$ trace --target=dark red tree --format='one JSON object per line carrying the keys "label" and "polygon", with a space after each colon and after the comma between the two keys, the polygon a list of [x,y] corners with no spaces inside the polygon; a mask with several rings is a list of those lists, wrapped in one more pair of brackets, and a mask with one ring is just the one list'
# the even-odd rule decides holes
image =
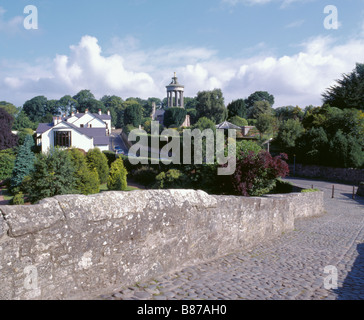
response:
{"label": "dark red tree", "polygon": [[2,108],[0,108],[0,150],[10,149],[11,148],[17,145],[18,140],[18,136],[12,133],[11,129],[14,121],[14,118]]}

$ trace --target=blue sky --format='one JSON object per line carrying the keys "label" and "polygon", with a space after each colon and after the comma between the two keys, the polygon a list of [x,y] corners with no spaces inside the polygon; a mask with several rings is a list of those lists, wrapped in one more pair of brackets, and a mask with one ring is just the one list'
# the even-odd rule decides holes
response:
{"label": "blue sky", "polygon": [[[276,97],[275,107],[286,105],[298,105],[302,107],[321,104],[321,93],[344,73],[350,72],[357,62],[364,62],[364,0],[333,1],[309,0],[189,0],[178,1],[158,0],[106,0],[102,1],[36,0],[30,2],[26,0],[0,1],[0,100],[5,100],[20,106],[28,99],[38,95],[56,99],[68,94],[75,95],[79,90],[90,89],[98,99],[105,94],[115,94],[124,98],[135,96],[145,98],[153,96],[164,98],[166,87],[175,70],[184,85],[188,96],[195,96],[200,90],[222,89],[227,103],[234,99],[245,98],[255,91],[261,90],[268,91]],[[38,8],[38,30],[26,30],[22,24],[27,15],[23,13],[24,7],[30,4]],[[328,14],[324,14],[324,8],[328,5],[333,5],[338,9],[339,27],[336,31],[325,29],[324,21]]]}

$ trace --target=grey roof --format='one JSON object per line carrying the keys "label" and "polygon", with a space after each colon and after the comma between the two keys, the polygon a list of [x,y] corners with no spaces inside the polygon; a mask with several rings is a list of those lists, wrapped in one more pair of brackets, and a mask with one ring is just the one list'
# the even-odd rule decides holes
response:
{"label": "grey roof", "polygon": [[242,127],[235,125],[229,122],[226,121],[222,123],[218,125],[216,125],[217,130],[218,129],[234,129],[241,130],[242,128]]}
{"label": "grey roof", "polygon": [[[109,143],[109,138],[106,134],[106,129],[102,128],[80,128],[68,122],[63,122],[73,129],[89,137],[90,138],[94,138],[94,141],[95,145],[108,145]],[[55,126],[52,124],[46,124],[42,123],[38,125],[37,134],[42,134],[47,131],[53,128]]]}
{"label": "grey roof", "polygon": [[[99,115],[98,113],[89,113],[91,114],[97,118],[99,118],[101,120],[111,120],[111,115],[103,114]],[[77,113],[73,115],[78,118],[78,119],[87,114],[85,113]],[[63,119],[67,121],[69,119],[73,117],[71,116],[70,116]]]}
{"label": "grey roof", "polygon": [[37,130],[36,131],[37,134],[42,134],[47,131],[53,127],[53,124],[51,123],[45,124],[47,123],[40,123],[38,126]]}

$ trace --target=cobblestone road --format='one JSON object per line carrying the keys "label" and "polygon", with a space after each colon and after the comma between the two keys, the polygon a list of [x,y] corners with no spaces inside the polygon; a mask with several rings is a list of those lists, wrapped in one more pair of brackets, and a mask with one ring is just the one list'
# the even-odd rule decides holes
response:
{"label": "cobblestone road", "polygon": [[[325,192],[325,205],[327,213],[321,217],[301,220],[296,223],[294,231],[283,235],[274,241],[260,244],[249,251],[235,253],[211,262],[185,268],[178,272],[160,277],[148,283],[143,283],[127,288],[121,288],[120,292],[102,296],[101,299],[120,300],[232,300],[244,299],[249,300],[281,300],[364,299],[364,198],[351,199],[353,187],[344,185],[335,184],[335,198],[332,199],[332,183],[294,179],[289,179],[295,184],[302,187],[312,187],[319,188]],[[338,288],[330,290],[324,288],[325,279],[330,284],[331,269],[324,269],[329,266],[334,266],[338,273]]]}

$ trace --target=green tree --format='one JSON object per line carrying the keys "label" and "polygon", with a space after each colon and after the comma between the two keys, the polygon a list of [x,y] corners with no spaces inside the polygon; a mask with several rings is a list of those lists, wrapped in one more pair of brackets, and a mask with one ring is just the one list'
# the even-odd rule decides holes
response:
{"label": "green tree", "polygon": [[266,133],[270,132],[273,128],[274,117],[272,115],[265,113],[263,113],[258,116],[256,125],[255,125],[259,132],[260,132],[261,138],[264,133]]}
{"label": "green tree", "polygon": [[32,122],[41,122],[42,118],[48,113],[48,101],[46,97],[42,96],[37,96],[25,102],[23,106],[23,110]]}
{"label": "green tree", "polygon": [[13,169],[15,164],[15,161],[16,157],[12,149],[6,149],[8,150],[4,150],[0,151],[0,181],[10,178],[11,178]]}
{"label": "green tree", "polygon": [[32,148],[34,145],[34,141],[32,135],[27,135],[25,138],[24,144],[20,146],[16,159],[14,168],[12,173],[11,184],[11,189],[14,190],[19,188],[24,178],[30,174],[34,167],[34,163],[35,157],[34,153],[32,152]]}
{"label": "green tree", "polygon": [[86,156],[84,152],[79,149],[73,148],[68,150],[71,160],[75,168],[74,176],[76,180],[75,185],[76,190],[82,194],[86,195],[98,193],[100,192],[100,183],[98,173],[96,168],[90,169],[87,164],[86,160]]}
{"label": "green tree", "polygon": [[267,114],[271,115],[273,110],[271,107],[271,106],[268,101],[259,101],[255,102],[252,108],[248,111],[249,118],[258,119],[258,117],[262,114]]}
{"label": "green tree", "polygon": [[103,184],[107,182],[108,175],[109,173],[109,169],[107,157],[97,148],[88,151],[86,156],[86,160],[89,167],[92,171],[95,167],[97,171],[98,172],[100,184]]}
{"label": "green tree", "polygon": [[205,130],[206,129],[210,129],[216,132],[216,127],[215,123],[211,120],[205,117],[201,117],[197,122],[192,128],[193,129],[199,129],[201,132]]}
{"label": "green tree", "polygon": [[288,150],[295,147],[297,139],[304,133],[304,129],[303,126],[299,120],[289,119],[288,119],[281,124],[279,128],[278,135],[276,139],[276,141],[279,145],[280,147],[284,149],[288,149]]}
{"label": "green tree", "polygon": [[34,165],[34,169],[29,176],[24,179],[22,186],[22,191],[29,196],[28,198],[33,204],[43,199],[52,197],[58,195],[73,194],[75,189],[75,180],[74,175],[75,169],[72,163],[69,153],[65,150],[61,150],[57,148],[56,149],[52,149],[46,154],[41,153],[37,155]]}
{"label": "green tree", "polygon": [[139,103],[131,101],[125,103],[127,106],[124,111],[124,125],[132,124],[135,127],[139,127],[142,123],[143,110]]}
{"label": "green tree", "polygon": [[0,101],[0,108],[2,108],[8,113],[14,117],[16,117],[18,113],[18,109],[12,104],[8,102],[4,101]]}
{"label": "green tree", "polygon": [[76,100],[69,95],[65,95],[57,102],[57,106],[59,110],[62,114],[66,114],[67,116],[71,115],[71,113],[76,111],[77,109],[78,104],[77,100]]}
{"label": "green tree", "polygon": [[123,99],[117,96],[113,95],[114,96],[104,96],[101,100],[101,101],[104,105],[106,109],[110,111],[111,116],[112,120],[112,126],[115,127],[120,128],[124,125],[123,124],[122,122],[121,125],[118,125],[118,113],[124,109],[123,103],[124,103]]}
{"label": "green tree", "polygon": [[244,126],[248,126],[248,121],[245,119],[238,116],[235,116],[231,118],[230,117],[229,122],[235,125],[243,127]]}
{"label": "green tree", "polygon": [[33,123],[26,114],[24,110],[22,110],[17,116],[14,122],[12,129],[17,131],[22,129],[29,128],[35,130],[37,125],[38,124]]}
{"label": "green tree", "polygon": [[121,191],[125,191],[127,188],[127,171],[121,158],[119,158],[114,162],[112,163],[109,176],[108,175],[107,186],[109,190]]}
{"label": "green tree", "polygon": [[212,91],[206,91],[198,92],[196,100],[197,101],[196,109],[198,114],[198,118],[205,117],[211,120],[216,124],[221,122],[227,119],[227,110],[224,104],[224,98],[221,89],[216,89]]}
{"label": "green tree", "polygon": [[164,117],[164,126],[168,128],[168,127],[172,126],[176,127],[180,127],[184,122],[186,118],[187,112],[185,109],[181,108],[170,108],[166,110]]}
{"label": "green tree", "polygon": [[234,117],[237,116],[241,118],[246,118],[247,114],[247,110],[246,108],[244,99],[237,99],[239,100],[235,100],[229,104],[228,105],[227,107],[228,111],[228,117],[229,119]]}
{"label": "green tree", "polygon": [[254,107],[254,104],[258,101],[265,101],[269,103],[270,107],[273,107],[275,100],[274,96],[269,93],[265,91],[257,91],[252,94],[245,100],[245,104],[247,109],[248,110]]}
{"label": "green tree", "polygon": [[323,99],[324,103],[330,104],[332,107],[336,107],[342,109],[348,108],[352,108],[364,110],[364,106],[363,102],[364,98],[364,64],[357,63],[355,69],[351,73],[343,75],[342,79],[336,80],[337,84],[327,89],[323,94]]}

